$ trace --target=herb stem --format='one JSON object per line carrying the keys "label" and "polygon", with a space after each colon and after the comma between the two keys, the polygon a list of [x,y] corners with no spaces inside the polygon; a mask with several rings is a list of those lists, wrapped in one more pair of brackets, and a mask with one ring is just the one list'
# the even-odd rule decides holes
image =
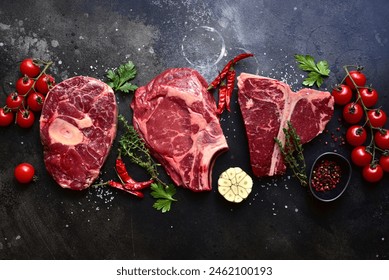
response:
{"label": "herb stem", "polygon": [[357,98],[354,102],[354,104],[358,102],[360,103],[363,109],[365,117],[365,122],[362,127],[368,126],[370,131],[371,137],[370,142],[368,146],[369,148],[369,152],[371,153],[372,157],[372,162],[373,164],[376,160],[375,158],[376,150],[379,149],[375,144],[374,139],[374,130],[378,128],[374,127],[373,127],[367,114],[369,110],[364,103],[363,99],[361,97],[360,91],[360,87],[356,84],[349,71],[348,68],[355,68],[359,70],[363,68],[361,66],[351,65],[346,65],[344,66],[343,66],[345,73],[346,71],[346,75],[343,79],[342,82],[343,84],[345,80],[348,76],[355,88],[357,94]]}
{"label": "herb stem", "polygon": [[158,167],[161,165],[154,161],[144,141],[140,137],[138,133],[133,126],[129,125],[123,115],[117,116],[124,126],[126,132],[122,136],[119,141],[120,145],[120,153],[129,157],[131,161],[144,169],[150,175],[152,179],[160,184],[165,187],[169,186],[159,178]]}
{"label": "herb stem", "polygon": [[282,141],[277,138],[274,139],[279,147],[285,161],[292,171],[294,176],[299,180],[300,184],[304,187],[308,187],[308,178],[306,172],[306,165],[302,147],[301,140],[292,124],[289,120],[287,123],[287,128],[284,128],[283,131],[285,135],[285,142],[282,146]]}

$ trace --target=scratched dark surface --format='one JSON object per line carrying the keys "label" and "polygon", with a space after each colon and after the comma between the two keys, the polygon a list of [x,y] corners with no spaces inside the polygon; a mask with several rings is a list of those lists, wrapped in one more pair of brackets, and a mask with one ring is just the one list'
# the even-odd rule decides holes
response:
{"label": "scratched dark surface", "polygon": [[[166,215],[152,209],[153,200],[147,191],[143,200],[119,191],[101,188],[94,188],[81,192],[61,189],[45,171],[37,121],[31,129],[24,130],[14,126],[0,129],[0,259],[387,259],[389,255],[389,175],[376,185],[365,184],[361,177],[360,169],[353,167],[353,175],[348,189],[337,202],[324,204],[317,201],[288,174],[280,177],[254,180],[254,190],[246,201],[236,206],[228,203],[216,192],[216,182],[220,173],[230,166],[239,166],[251,174],[246,138],[234,92],[232,113],[223,115],[221,123],[231,150],[217,158],[213,171],[213,191],[199,194],[178,188],[177,201]],[[242,51],[251,51],[257,56],[238,64],[237,70],[268,76],[286,81],[295,90],[300,88],[304,73],[298,69],[293,57],[295,53],[310,54],[316,58],[328,60],[332,71],[323,88],[329,88],[342,79],[344,64],[364,64],[368,81],[380,92],[379,105],[388,112],[389,81],[389,44],[388,1],[254,1],[177,1],[165,0],[143,1],[102,0],[76,1],[38,1],[5,0],[0,3],[0,101],[2,107],[18,76],[18,61],[30,56],[55,61],[51,71],[58,81],[77,75],[87,75],[105,80],[104,73],[129,59],[134,61],[138,68],[137,85],[143,85],[167,67],[194,67],[210,81],[230,58]],[[351,148],[332,139],[341,137],[345,130],[343,123],[338,121],[340,109],[336,107],[335,114],[325,132],[304,147],[308,168],[322,152],[336,151],[349,158]],[[26,186],[18,185],[13,178],[13,168],[24,160],[36,166],[39,182]],[[106,180],[114,178],[113,167],[117,145],[117,139],[99,178]],[[130,120],[131,112],[128,107],[132,97],[117,94],[120,111]],[[146,175],[134,167],[131,172],[138,179]]]}

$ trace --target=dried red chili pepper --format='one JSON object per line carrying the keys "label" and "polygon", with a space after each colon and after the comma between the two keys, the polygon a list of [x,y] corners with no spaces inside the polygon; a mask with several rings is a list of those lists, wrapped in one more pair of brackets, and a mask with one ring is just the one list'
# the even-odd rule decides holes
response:
{"label": "dried red chili pepper", "polygon": [[228,72],[230,69],[232,67],[239,61],[248,57],[252,57],[254,55],[251,53],[243,53],[238,55],[229,61],[222,70],[216,78],[212,81],[208,87],[208,91],[209,90],[217,88],[226,77]]}
{"label": "dried red chili pepper", "polygon": [[223,112],[226,105],[226,100],[227,86],[224,82],[220,85],[218,94],[219,94],[218,106],[216,112],[219,115]]}
{"label": "dried red chili pepper", "polygon": [[115,166],[116,168],[117,173],[120,178],[123,182],[129,183],[134,180],[130,177],[126,169],[125,163],[123,161],[120,156],[118,157],[117,157]]}
{"label": "dried red chili pepper", "polygon": [[[215,89],[220,85],[222,81],[225,77],[228,71],[224,72],[226,73],[220,72],[218,75],[209,85],[207,89],[209,91],[213,89]],[[228,65],[230,67],[232,63],[231,64],[231,60],[226,66],[225,69]]]}
{"label": "dried red chili pepper", "polygon": [[150,186],[153,182],[153,180],[150,180],[142,182],[135,181],[128,173],[125,164],[121,158],[120,159],[120,155],[116,160],[116,170],[119,177],[123,183],[123,185],[126,189],[134,191],[143,189]]}
{"label": "dried red chili pepper", "polygon": [[108,180],[108,185],[115,188],[125,191],[136,196],[140,198],[143,198],[144,196],[142,192],[136,190],[132,190],[125,187],[125,185],[119,182],[118,182],[111,180],[109,182]]}
{"label": "dried red chili pepper", "polygon": [[226,79],[227,79],[226,98],[226,109],[229,111],[231,111],[230,106],[232,93],[233,93],[235,83],[236,73],[235,69],[232,67],[231,67],[228,72],[227,75]]}
{"label": "dried red chili pepper", "polygon": [[146,188],[150,186],[154,181],[153,180],[149,180],[147,181],[140,182],[128,183],[124,183],[123,186],[127,189],[136,191],[137,190],[141,190]]}
{"label": "dried red chili pepper", "polygon": [[[111,180],[109,182],[108,180],[108,185],[112,187],[121,189],[123,188],[123,184],[122,183]],[[104,184],[106,184],[105,182]]]}
{"label": "dried red chili pepper", "polygon": [[253,57],[254,55],[251,53],[243,53],[236,56],[236,57],[232,59],[233,63],[233,65],[237,63],[237,62],[241,60],[249,57]]}

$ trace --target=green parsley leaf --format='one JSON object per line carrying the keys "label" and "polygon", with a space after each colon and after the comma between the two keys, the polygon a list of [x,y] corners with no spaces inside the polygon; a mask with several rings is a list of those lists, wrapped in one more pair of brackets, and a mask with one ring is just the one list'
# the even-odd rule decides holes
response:
{"label": "green parsley leaf", "polygon": [[329,76],[330,70],[327,68],[329,67],[328,62],[323,60],[324,61],[319,61],[317,64],[317,68],[319,72],[322,76]]}
{"label": "green parsley leaf", "polygon": [[151,191],[152,189],[151,195],[158,200],[153,205],[154,209],[155,208],[162,211],[162,213],[168,212],[169,211],[171,207],[171,203],[177,200],[172,197],[175,195],[176,191],[175,187],[172,185],[165,187],[162,185],[158,183],[154,183],[152,184],[151,185]]}
{"label": "green parsley leaf", "polygon": [[158,209],[156,210],[163,212],[161,213],[165,213],[169,211],[170,211],[171,205],[171,201],[169,200],[163,199],[159,199],[153,204],[153,208]]}
{"label": "green parsley leaf", "polygon": [[316,66],[314,60],[314,59],[312,56],[308,55],[300,55],[296,54],[295,57],[295,58],[300,64],[299,66],[301,70],[306,71],[312,71],[313,68],[314,70]]}
{"label": "green parsley leaf", "polygon": [[296,54],[295,57],[296,60],[299,64],[299,68],[304,71],[309,72],[307,78],[303,81],[303,85],[311,87],[316,83],[317,87],[319,87],[323,84],[325,76],[326,77],[328,77],[330,72],[328,62],[324,60],[319,61],[316,65],[314,58],[312,56],[308,55],[302,55]]}
{"label": "green parsley leaf", "polygon": [[108,70],[106,75],[109,80],[107,83],[110,87],[112,87],[114,91],[121,91],[125,93],[136,90],[138,87],[135,85],[129,82],[130,81],[136,77],[137,71],[133,62],[132,61],[128,61],[127,63],[119,66],[117,70]]}
{"label": "green parsley leaf", "polygon": [[107,75],[107,77],[111,80],[115,79],[115,74],[113,70],[108,70]]}
{"label": "green parsley leaf", "polygon": [[126,83],[120,87],[120,90],[123,92],[127,93],[131,91],[135,91],[138,87],[137,86],[130,83]]}
{"label": "green parsley leaf", "polygon": [[316,72],[310,72],[309,71],[308,76],[303,82],[303,85],[311,87],[316,83],[318,88],[319,87],[320,87],[324,81],[322,75]]}

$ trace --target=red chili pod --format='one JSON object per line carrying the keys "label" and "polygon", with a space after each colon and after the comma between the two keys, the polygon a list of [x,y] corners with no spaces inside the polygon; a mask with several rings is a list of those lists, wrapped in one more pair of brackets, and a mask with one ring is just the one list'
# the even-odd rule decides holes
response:
{"label": "red chili pod", "polygon": [[147,180],[149,181],[139,182],[131,183],[127,183],[123,184],[124,188],[127,188],[125,189],[130,190],[135,191],[144,189],[150,186],[154,181],[152,180]]}
{"label": "red chili pod", "polygon": [[226,109],[229,111],[231,111],[230,106],[232,93],[233,93],[235,83],[236,73],[235,69],[232,67],[231,67],[227,74],[227,80],[226,99]]}
{"label": "red chili pod", "polygon": [[131,178],[126,169],[125,163],[123,161],[119,156],[116,160],[116,169],[117,173],[121,180],[122,181],[126,183],[134,183],[134,180]]}
{"label": "red chili pod", "polygon": [[108,185],[115,188],[125,191],[136,196],[140,198],[143,198],[144,196],[142,192],[134,190],[130,190],[126,188],[125,187],[122,183],[111,180],[109,182],[108,180]]}
{"label": "red chili pod", "polygon": [[226,105],[226,98],[227,88],[226,84],[222,83],[220,87],[219,88],[219,97],[218,106],[216,112],[217,115],[219,115],[223,112]]}
{"label": "red chili pod", "polygon": [[254,56],[252,53],[244,53],[240,54],[235,57],[228,62],[219,74],[210,84],[208,88],[208,90],[210,90],[218,87],[226,77],[228,72],[230,69],[232,67],[238,62],[243,59]]}

